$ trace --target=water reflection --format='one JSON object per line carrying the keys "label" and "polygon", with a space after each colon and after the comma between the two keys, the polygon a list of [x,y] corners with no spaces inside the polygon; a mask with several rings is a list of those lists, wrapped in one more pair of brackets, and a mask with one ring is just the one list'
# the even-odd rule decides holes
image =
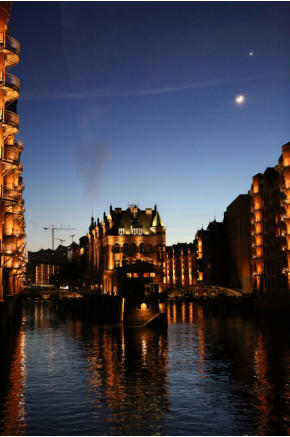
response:
{"label": "water reflection", "polygon": [[155,435],[162,434],[163,430],[164,415],[168,409],[167,375],[166,371],[167,363],[167,334],[143,329],[123,329],[123,327],[89,327],[85,325],[81,328],[78,321],[77,328],[72,325],[74,335],[82,333],[85,337],[89,336],[89,340],[87,353],[88,365],[87,371],[88,377],[88,395],[92,404],[92,416],[97,420],[100,407],[105,403],[109,409],[106,420],[107,424],[107,433],[113,435]]}
{"label": "water reflection", "polygon": [[[179,353],[189,347],[198,357],[197,366],[192,365],[189,371],[197,370],[201,378],[209,378],[209,384],[213,384],[213,390],[222,381],[223,393],[227,395],[227,407],[234,416],[234,422],[230,426],[230,434],[289,435],[289,375],[290,371],[289,360],[289,325],[287,321],[277,320],[270,324],[263,317],[231,316],[222,311],[212,311],[212,307],[192,303],[185,303],[171,302],[168,308],[168,320],[173,326],[169,333],[176,330],[178,324],[187,324],[187,330],[193,327],[190,338],[180,332],[179,341],[184,346],[179,346]],[[224,416],[216,425],[218,434],[228,434],[220,425],[226,420]],[[198,429],[198,434],[202,434],[207,425]]]}
{"label": "water reflection", "polygon": [[64,313],[51,302],[38,301],[25,304],[23,310],[23,322],[14,334],[14,345],[6,346],[2,336],[1,352],[8,351],[1,363],[0,433],[6,435],[177,435],[289,435],[289,330],[278,321],[269,325],[267,320],[238,315],[231,316],[224,311],[220,312],[206,305],[172,302],[168,305],[168,333],[139,329],[124,329],[120,326],[93,326]]}
{"label": "water reflection", "polygon": [[[22,322],[19,328],[17,319],[15,322],[15,326],[7,331],[2,328],[1,335],[1,386],[0,403],[1,407],[0,424],[0,433],[3,435],[9,435],[24,434],[26,426],[25,415],[26,417],[24,393],[25,392],[26,372],[25,334]],[[12,339],[16,340],[14,345]],[[2,372],[5,368],[6,372]],[[8,340],[10,336],[10,341]]]}

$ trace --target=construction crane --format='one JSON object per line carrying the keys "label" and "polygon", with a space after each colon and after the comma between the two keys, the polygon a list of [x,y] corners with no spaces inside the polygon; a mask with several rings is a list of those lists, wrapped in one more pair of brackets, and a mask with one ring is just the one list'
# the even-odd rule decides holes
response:
{"label": "construction crane", "polygon": [[54,232],[58,230],[76,230],[76,228],[70,228],[72,227],[67,228],[63,228],[62,225],[58,228],[53,225],[53,224],[49,227],[45,227],[42,229],[46,230],[50,230],[52,234],[52,250],[54,250]]}

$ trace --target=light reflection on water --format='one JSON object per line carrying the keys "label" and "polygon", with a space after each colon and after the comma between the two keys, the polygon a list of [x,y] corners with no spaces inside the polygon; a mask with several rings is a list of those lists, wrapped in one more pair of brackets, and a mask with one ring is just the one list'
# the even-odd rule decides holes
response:
{"label": "light reflection on water", "polygon": [[170,303],[168,307],[168,331],[164,332],[142,329],[124,329],[120,326],[92,326],[63,314],[50,302],[29,302],[24,303],[22,323],[17,333],[13,347],[2,339],[8,335],[2,332],[1,355],[7,348],[6,361],[1,363],[0,430],[1,435],[184,435],[289,435],[289,333],[275,321],[269,326],[264,320],[254,320],[249,317],[221,315],[204,306],[193,303]]}

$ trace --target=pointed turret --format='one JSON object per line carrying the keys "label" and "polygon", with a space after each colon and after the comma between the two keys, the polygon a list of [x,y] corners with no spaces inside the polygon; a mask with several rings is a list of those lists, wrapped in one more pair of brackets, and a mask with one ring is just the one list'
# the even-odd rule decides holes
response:
{"label": "pointed turret", "polygon": [[157,209],[156,210],[152,223],[151,227],[164,227],[164,225]]}

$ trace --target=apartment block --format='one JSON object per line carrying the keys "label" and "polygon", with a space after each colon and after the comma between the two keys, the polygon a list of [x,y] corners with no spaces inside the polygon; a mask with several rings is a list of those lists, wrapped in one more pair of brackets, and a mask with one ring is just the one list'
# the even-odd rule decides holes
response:
{"label": "apartment block", "polygon": [[23,166],[20,160],[23,144],[20,140],[14,139],[19,129],[19,117],[17,113],[17,102],[20,91],[20,79],[9,72],[20,60],[20,43],[12,37],[8,29],[8,24],[11,7],[11,2],[0,2],[0,162],[0,246],[1,256],[0,273],[0,301],[4,300],[6,296],[11,296],[18,293],[23,286],[25,267],[25,239],[24,202],[22,198],[24,186],[21,174],[23,170]]}

